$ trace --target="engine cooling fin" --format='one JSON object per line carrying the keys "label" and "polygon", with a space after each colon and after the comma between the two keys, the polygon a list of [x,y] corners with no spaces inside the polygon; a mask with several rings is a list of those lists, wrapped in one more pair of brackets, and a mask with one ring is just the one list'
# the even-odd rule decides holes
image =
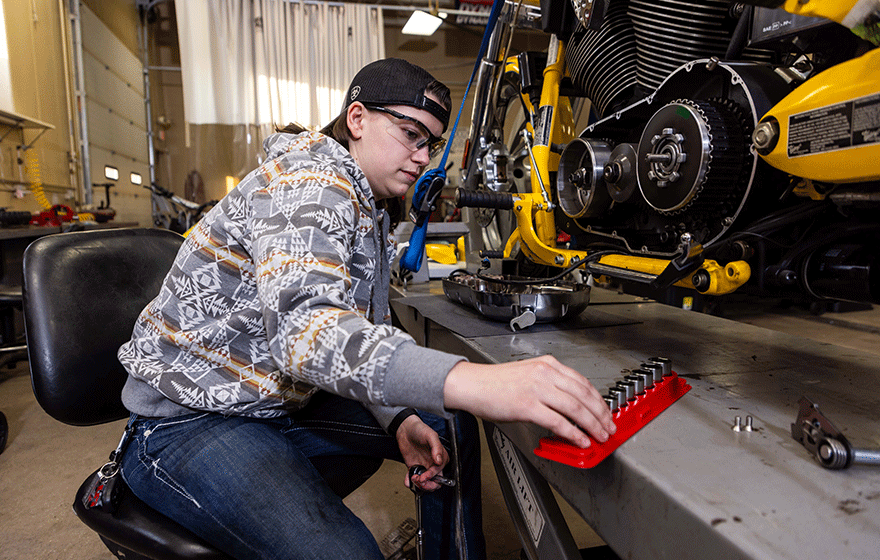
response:
{"label": "engine cooling fin", "polygon": [[626,97],[627,90],[636,85],[636,42],[633,25],[627,13],[629,1],[611,2],[599,32],[580,28],[571,38],[566,49],[566,61],[573,83],[584,90],[601,116],[605,116],[608,110],[620,99]]}
{"label": "engine cooling fin", "polygon": [[628,14],[634,26],[637,46],[637,82],[652,91],[668,76],[680,66],[694,59],[716,56],[723,59],[737,21],[730,16],[730,1],[706,0],[698,2],[691,2],[676,0],[630,0]]}

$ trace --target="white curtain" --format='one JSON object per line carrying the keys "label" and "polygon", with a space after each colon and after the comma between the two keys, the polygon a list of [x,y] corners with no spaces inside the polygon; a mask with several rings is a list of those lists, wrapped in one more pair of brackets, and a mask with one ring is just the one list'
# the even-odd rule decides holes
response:
{"label": "white curtain", "polygon": [[293,122],[312,127],[324,126],[341,110],[344,93],[352,77],[365,64],[384,57],[384,29],[381,8],[363,5],[287,0],[183,0],[175,3],[180,43],[185,119],[192,124],[232,124],[283,125]]}
{"label": "white curtain", "polygon": [[12,94],[12,87],[10,67],[10,58],[7,43],[6,28],[3,1],[0,0],[0,110],[15,113]]}

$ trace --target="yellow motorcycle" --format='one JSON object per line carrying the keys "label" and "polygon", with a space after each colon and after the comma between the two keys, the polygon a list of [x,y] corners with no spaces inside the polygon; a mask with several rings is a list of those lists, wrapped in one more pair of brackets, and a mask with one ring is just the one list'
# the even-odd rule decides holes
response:
{"label": "yellow motorcycle", "polygon": [[[516,0],[506,0],[475,82],[475,101],[456,203],[469,209],[471,247],[504,264],[495,270],[538,280],[581,268],[595,276],[613,279],[631,291],[655,296],[678,286],[707,296],[739,292],[880,303],[880,219],[880,59],[877,0],[850,2],[792,0],[746,4],[723,1],[637,0],[544,0],[539,4]],[[514,52],[517,35],[543,33],[550,39],[546,52]]]}

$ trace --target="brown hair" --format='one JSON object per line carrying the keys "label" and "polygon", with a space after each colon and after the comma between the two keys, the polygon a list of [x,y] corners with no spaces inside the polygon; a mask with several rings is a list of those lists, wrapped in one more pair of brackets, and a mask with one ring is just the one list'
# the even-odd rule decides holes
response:
{"label": "brown hair", "polygon": [[451,93],[449,88],[444,84],[436,80],[434,80],[426,86],[426,93],[430,94],[437,98],[440,104],[448,110],[451,109]]}

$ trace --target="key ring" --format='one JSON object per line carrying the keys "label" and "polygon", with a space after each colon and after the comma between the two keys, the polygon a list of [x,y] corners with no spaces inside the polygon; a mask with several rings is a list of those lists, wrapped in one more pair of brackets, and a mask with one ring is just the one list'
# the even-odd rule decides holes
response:
{"label": "key ring", "polygon": [[100,477],[105,480],[115,477],[118,473],[120,468],[120,464],[114,461],[109,461],[100,468],[98,472]]}

